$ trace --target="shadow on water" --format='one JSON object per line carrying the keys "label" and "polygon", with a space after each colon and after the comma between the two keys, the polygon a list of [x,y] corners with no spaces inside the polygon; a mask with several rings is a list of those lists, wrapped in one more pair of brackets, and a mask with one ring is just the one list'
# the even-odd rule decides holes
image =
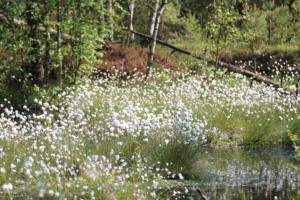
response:
{"label": "shadow on water", "polygon": [[195,165],[194,172],[198,177],[189,181],[181,182],[181,186],[177,186],[172,188],[165,193],[171,199],[202,199],[195,189],[195,187],[201,188],[209,199],[220,199],[225,200],[236,199],[254,199],[252,200],[261,199],[271,200],[278,199],[300,199],[300,174],[290,164],[299,165],[299,163],[294,157],[294,151],[290,149],[277,148],[261,149],[234,147],[220,147],[216,148],[208,147],[203,147],[199,154],[199,159]]}

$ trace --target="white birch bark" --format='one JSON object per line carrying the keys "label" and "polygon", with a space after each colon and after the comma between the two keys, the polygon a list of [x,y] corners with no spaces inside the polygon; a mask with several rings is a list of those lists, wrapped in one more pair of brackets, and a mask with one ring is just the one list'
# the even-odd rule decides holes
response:
{"label": "white birch bark", "polygon": [[158,10],[159,6],[160,0],[155,0],[155,4],[151,15],[149,27],[149,35],[152,36],[153,36],[153,34],[155,26],[157,15]]}
{"label": "white birch bark", "polygon": [[[131,32],[133,29],[133,20],[134,12],[135,4],[135,0],[132,0],[129,7],[130,12],[130,16],[129,29]],[[134,33],[130,32],[130,39],[129,43],[132,43],[134,41],[135,37]]]}
{"label": "white birch bark", "polygon": [[128,46],[134,41],[135,37],[134,33],[132,32],[133,30],[133,20],[135,4],[135,0],[131,0],[128,4],[129,13],[128,18],[128,30],[126,44]]}
{"label": "white birch bark", "polygon": [[154,55],[157,41],[157,37],[160,23],[161,15],[163,14],[167,0],[163,0],[162,4],[158,10],[156,17],[154,31],[152,37],[152,43],[151,41],[150,49],[148,57],[147,67],[146,72],[146,76],[145,78],[147,79],[152,69]]}

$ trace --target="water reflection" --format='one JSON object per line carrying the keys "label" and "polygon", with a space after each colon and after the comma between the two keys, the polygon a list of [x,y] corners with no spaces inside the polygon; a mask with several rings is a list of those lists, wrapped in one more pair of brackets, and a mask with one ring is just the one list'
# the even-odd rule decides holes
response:
{"label": "water reflection", "polygon": [[297,162],[294,158],[294,152],[289,149],[249,149],[237,147],[231,148],[214,148],[206,147],[201,150],[199,159],[195,166],[195,172],[198,176],[198,178],[190,182],[185,184],[190,191],[188,195],[177,195],[176,198],[185,199],[201,199],[199,195],[192,189],[195,185],[201,188],[209,199],[254,199],[292,199],[290,198],[300,199],[300,175],[296,170],[291,167],[291,163],[298,165]]}

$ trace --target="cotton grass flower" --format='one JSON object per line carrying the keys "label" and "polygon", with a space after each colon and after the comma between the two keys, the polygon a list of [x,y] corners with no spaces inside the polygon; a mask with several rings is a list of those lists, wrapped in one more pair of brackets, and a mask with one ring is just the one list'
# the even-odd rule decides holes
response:
{"label": "cotton grass flower", "polygon": [[13,189],[13,185],[10,183],[6,183],[8,184],[3,184],[2,189],[7,192],[8,191],[14,190]]}
{"label": "cotton grass flower", "polygon": [[[155,191],[165,177],[178,177],[183,179],[183,172],[173,170],[183,166],[175,166],[173,160],[159,160],[161,156],[167,156],[163,150],[169,150],[176,145],[187,148],[194,145],[200,145],[216,138],[227,140],[228,136],[224,132],[232,129],[222,129],[221,123],[225,122],[230,123],[235,122],[234,131],[241,133],[246,132],[248,127],[243,125],[242,120],[251,120],[252,126],[265,127],[259,120],[280,125],[280,132],[286,131],[287,123],[291,128],[299,119],[299,101],[292,97],[282,95],[266,85],[254,84],[250,88],[248,80],[240,76],[231,75],[231,77],[220,80],[209,80],[211,84],[206,84],[208,80],[192,77],[163,83],[151,82],[141,84],[135,80],[126,82],[120,87],[118,80],[99,80],[95,81],[87,80],[81,85],[69,88],[63,93],[59,94],[58,103],[54,105],[42,99],[36,99],[35,102],[41,106],[40,112],[29,115],[23,114],[8,106],[0,116],[0,142],[6,143],[6,149],[0,151],[0,159],[4,158],[5,162],[0,163],[0,173],[12,178],[11,183],[3,185],[8,191],[21,189],[31,185],[37,188],[44,188],[39,191],[31,191],[36,198],[48,197],[60,199],[66,198],[75,199],[96,197],[104,194],[103,199],[122,193],[126,195],[126,185],[131,188],[136,197],[142,198],[146,192],[145,186],[150,187],[151,196],[156,197]],[[69,191],[70,196],[66,196],[65,191]],[[109,195],[102,191],[112,191]],[[158,80],[160,75],[155,75]]]}

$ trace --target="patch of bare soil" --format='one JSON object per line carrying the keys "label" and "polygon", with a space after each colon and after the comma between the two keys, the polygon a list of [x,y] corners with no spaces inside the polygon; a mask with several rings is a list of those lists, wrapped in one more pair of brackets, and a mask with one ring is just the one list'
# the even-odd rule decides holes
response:
{"label": "patch of bare soil", "polygon": [[[123,77],[143,76],[146,72],[146,68],[148,56],[148,49],[139,47],[124,47],[120,45],[116,44],[107,44],[104,49],[105,51],[104,55],[102,59],[102,63],[96,66],[100,75],[117,75]],[[174,70],[179,70],[180,68],[168,58],[157,54],[154,54],[154,62],[158,63],[162,68]]]}

